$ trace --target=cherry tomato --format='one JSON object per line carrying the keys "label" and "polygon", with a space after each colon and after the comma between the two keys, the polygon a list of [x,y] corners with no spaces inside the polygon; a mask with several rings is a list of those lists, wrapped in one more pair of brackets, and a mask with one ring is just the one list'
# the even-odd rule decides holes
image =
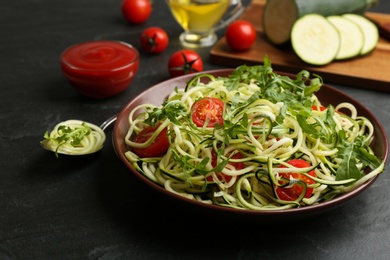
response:
{"label": "cherry tomato", "polygon": [[227,43],[231,48],[232,49],[236,51],[243,51],[248,49],[252,46],[256,39],[256,31],[254,27],[250,22],[243,20],[239,20],[232,22],[227,28],[225,34],[226,41]]}
{"label": "cherry tomato", "polygon": [[[304,189],[302,185],[298,184],[294,184],[293,186],[288,188],[286,187],[276,187],[276,193],[280,200],[293,201],[297,199],[302,193]],[[287,179],[293,178],[295,179],[299,179],[303,181],[308,185],[316,183],[315,181],[304,175],[299,173],[280,173],[281,176]],[[287,163],[297,168],[301,168],[312,167],[307,161],[300,159],[293,159],[287,162]],[[313,192],[313,188],[307,188],[306,193],[304,197],[307,198],[311,197]],[[313,170],[307,173],[314,177],[316,176],[315,171]],[[282,165],[278,168],[286,168],[286,166]],[[280,183],[284,183],[281,180]]]}
{"label": "cherry tomato", "polygon": [[[219,181],[224,181],[229,182],[232,178],[232,176],[224,174],[225,173],[219,172],[215,174],[216,175]],[[240,170],[244,168],[244,163],[240,162],[229,162],[228,164],[232,166],[237,170]],[[211,163],[213,167],[216,167],[217,165],[217,155],[213,149],[212,154],[212,159]],[[242,159],[242,154],[240,153],[236,153],[230,158],[235,159]],[[212,176],[210,175],[206,177],[206,179],[207,181],[212,182],[214,181]],[[225,156],[229,157],[231,153],[229,153]]]}
{"label": "cherry tomato", "polygon": [[128,21],[135,24],[139,24],[143,23],[149,18],[152,11],[152,6],[150,0],[123,0],[122,2],[121,9],[123,17]]}
{"label": "cherry tomato", "polygon": [[326,110],[326,107],[322,106],[318,106],[318,107],[315,105],[313,105],[312,108],[312,110],[318,111],[322,111]]}
{"label": "cherry tomato", "polygon": [[165,50],[168,45],[169,39],[167,34],[166,31],[158,27],[149,27],[142,32],[140,39],[142,49],[147,52],[152,53],[160,53]]}
{"label": "cherry tomato", "polygon": [[201,99],[194,103],[191,109],[192,111],[192,119],[195,124],[199,127],[203,127],[207,120],[207,127],[214,127],[216,124],[223,125],[223,118],[224,104],[222,100],[215,98],[209,97]]}
{"label": "cherry tomato", "polygon": [[171,77],[175,77],[187,74],[189,74],[203,71],[203,61],[199,54],[196,52],[192,50],[185,49],[176,52],[170,57],[168,65],[169,72]]}
{"label": "cherry tomato", "polygon": [[[312,110],[317,111],[323,111],[327,110],[327,107],[322,106],[316,107],[318,106],[314,105],[312,106]],[[335,111],[335,113],[342,114],[343,114],[343,113],[339,111]]]}
{"label": "cherry tomato", "polygon": [[[133,148],[134,153],[141,157],[157,157],[161,156],[165,154],[169,147],[169,142],[167,136],[167,128],[164,128],[158,135],[155,139],[148,147],[142,148]],[[153,134],[159,126],[159,124],[158,124],[154,126],[147,127],[140,132],[134,139],[133,141],[137,143],[143,143],[150,139]]]}

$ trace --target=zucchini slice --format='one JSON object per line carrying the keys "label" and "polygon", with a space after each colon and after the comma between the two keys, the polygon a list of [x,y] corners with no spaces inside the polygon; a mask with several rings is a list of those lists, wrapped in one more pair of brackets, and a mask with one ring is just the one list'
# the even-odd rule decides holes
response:
{"label": "zucchini slice", "polygon": [[330,16],[326,18],[335,26],[335,27],[339,32],[341,42],[340,48],[336,56],[335,60],[342,60],[352,58],[360,55],[363,48],[364,42],[364,36],[362,31],[360,27],[354,22],[342,16]]}
{"label": "zucchini slice", "polygon": [[364,44],[362,49],[360,53],[360,55],[365,55],[369,53],[375,49],[379,40],[379,32],[377,26],[371,21],[365,17],[361,15],[350,13],[352,14],[344,14],[343,16],[359,25],[363,33],[364,37]]}
{"label": "zucchini slice", "polygon": [[299,57],[305,62],[314,65],[325,65],[333,61],[339,51],[340,45],[340,38],[339,33],[335,27],[324,16],[317,14],[308,14],[298,19],[293,25],[291,33],[291,43],[294,50],[298,57]]}

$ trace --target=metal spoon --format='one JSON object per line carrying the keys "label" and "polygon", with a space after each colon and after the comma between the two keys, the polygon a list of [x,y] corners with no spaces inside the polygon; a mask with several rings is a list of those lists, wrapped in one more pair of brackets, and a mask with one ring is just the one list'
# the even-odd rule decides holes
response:
{"label": "metal spoon", "polygon": [[[60,151],[56,151],[56,149],[53,150],[53,145],[50,145],[50,141],[49,139],[45,139],[41,141],[40,140],[40,145],[46,150],[53,152],[55,152],[57,157],[58,157],[58,154],[62,154],[71,156],[90,155],[98,152],[103,148],[103,144],[100,148],[100,149],[84,153],[79,153],[75,154],[71,153],[67,153]],[[113,115],[104,121],[99,127],[102,131],[104,131],[113,123],[117,120],[117,118],[118,114],[114,114],[116,115]]]}
{"label": "metal spoon", "polygon": [[104,121],[100,126],[100,127],[104,132],[107,127],[108,127],[117,120],[118,114],[115,114],[113,115]]}

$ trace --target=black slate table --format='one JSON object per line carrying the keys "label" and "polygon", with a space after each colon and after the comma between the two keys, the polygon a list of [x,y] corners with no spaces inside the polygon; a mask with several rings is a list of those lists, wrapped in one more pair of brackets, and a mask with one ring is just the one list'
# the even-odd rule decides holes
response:
{"label": "black slate table", "polygon": [[[275,227],[266,227],[259,225],[245,225],[238,220],[230,220],[228,216],[220,220],[193,211],[189,212],[156,193],[136,179],[122,164],[116,156],[110,140],[112,134],[109,130],[105,147],[98,157],[86,160],[77,160],[61,157],[57,159],[52,154],[41,149],[39,144],[44,132],[58,122],[73,118],[84,120],[98,124],[119,111],[133,98],[145,89],[170,77],[165,65],[172,53],[181,48],[177,39],[182,29],[174,22],[163,0],[154,0],[152,17],[143,25],[130,25],[123,20],[120,11],[120,0],[19,0],[3,2],[0,9],[0,89],[0,259],[388,259],[390,254],[390,173],[387,168],[375,184],[357,198],[338,208],[317,217],[287,224],[281,223]],[[171,41],[168,49],[160,55],[141,54],[140,70],[132,84],[125,92],[113,98],[102,100],[93,100],[82,97],[72,89],[61,73],[59,65],[59,54],[67,47],[75,43],[97,39],[113,39],[124,40],[139,48],[138,35],[143,29],[155,25],[160,26],[168,31]],[[390,93],[333,85],[367,106],[376,115],[390,135]],[[221,68],[208,62],[209,49],[201,49],[200,53],[205,61],[205,70]],[[390,13],[389,2],[383,0],[373,11]],[[390,73],[390,68],[383,68],[383,73]]]}

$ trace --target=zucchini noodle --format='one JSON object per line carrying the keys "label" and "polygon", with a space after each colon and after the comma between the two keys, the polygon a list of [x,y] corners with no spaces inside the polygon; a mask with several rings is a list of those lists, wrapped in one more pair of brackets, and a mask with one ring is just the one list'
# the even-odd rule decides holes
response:
{"label": "zucchini noodle", "polygon": [[[124,140],[130,149],[124,154],[134,167],[151,180],[169,191],[193,200],[233,208],[255,210],[275,210],[306,206],[329,200],[340,194],[351,191],[383,171],[385,163],[374,155],[369,146],[374,136],[374,127],[367,118],[358,116],[356,108],[351,103],[342,103],[335,107],[322,105],[314,93],[319,90],[322,84],[321,78],[317,76],[310,80],[307,71],[302,71],[293,79],[273,73],[269,63],[265,62],[264,66],[240,66],[227,78],[215,78],[211,75],[201,74],[194,77],[185,88],[176,88],[167,98],[161,106],[150,104],[139,105],[129,115],[129,129]],[[192,107],[199,100],[206,97],[218,98],[224,102],[223,125],[197,127],[192,120]],[[282,200],[277,196],[276,189],[281,186],[282,173],[295,173],[304,175],[313,180],[315,184],[301,184],[304,189],[313,189],[313,194],[307,199],[303,195],[293,201]],[[163,156],[146,158],[139,157],[132,149],[149,147],[164,128],[168,129],[169,148]],[[141,143],[133,141],[135,136],[148,126],[158,126],[148,141]],[[300,158],[310,163],[311,167],[295,168],[287,163],[293,158]],[[283,186],[294,185],[293,179]],[[213,164],[213,154],[216,154],[217,162]],[[239,164],[243,166],[236,169],[233,164]],[[308,174],[314,170],[315,176]],[[210,80],[203,84],[205,78]],[[243,156],[234,157],[238,153]]]}
{"label": "zucchini noodle", "polygon": [[78,120],[68,120],[57,124],[50,133],[46,132],[44,136],[46,138],[41,143],[45,149],[55,152],[58,157],[58,154],[79,155],[89,154],[98,151],[102,148],[106,138],[104,131],[99,127],[93,124],[85,122]]}

